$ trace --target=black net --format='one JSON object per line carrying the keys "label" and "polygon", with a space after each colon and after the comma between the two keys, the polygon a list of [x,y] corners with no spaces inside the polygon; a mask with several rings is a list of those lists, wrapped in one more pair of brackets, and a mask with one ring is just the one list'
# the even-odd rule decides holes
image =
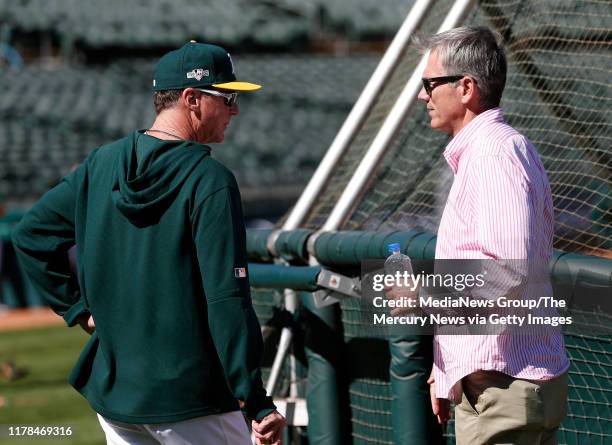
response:
{"label": "black net", "polygon": [[[556,249],[598,256],[611,256],[612,240],[611,157],[610,153],[612,94],[610,79],[612,72],[612,10],[608,1],[498,1],[482,0],[465,23],[492,26],[504,37],[509,61],[507,82],[502,104],[506,120],[531,140],[538,150],[548,173],[553,195],[556,222],[554,244]],[[341,228],[349,230],[418,229],[436,233],[453,176],[442,154],[449,137],[431,130],[423,104],[417,104],[393,139],[385,156],[373,173],[366,190]],[[571,359],[569,413],[559,433],[560,443],[609,443],[612,439],[612,415],[610,408],[612,366],[610,338],[567,333],[566,337],[567,349]],[[305,226],[316,230],[324,224],[418,61],[416,51],[408,47],[388,84],[350,146],[307,219]],[[390,404],[388,383],[383,380],[355,379],[350,388],[355,443],[389,443]],[[367,324],[362,321],[357,303],[347,301],[342,303],[344,325],[347,341],[369,336]],[[435,32],[449,4],[437,1],[436,10],[421,28],[425,34]],[[368,422],[363,414],[376,408],[383,418]],[[454,441],[451,426],[448,440]]]}

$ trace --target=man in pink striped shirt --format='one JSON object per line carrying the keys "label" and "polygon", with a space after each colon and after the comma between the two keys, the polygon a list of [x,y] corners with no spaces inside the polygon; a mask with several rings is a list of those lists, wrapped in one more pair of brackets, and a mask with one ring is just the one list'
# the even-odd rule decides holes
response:
{"label": "man in pink striped shirt", "polygon": [[[506,58],[498,35],[483,27],[464,27],[451,30],[418,42],[424,50],[429,51],[428,62],[423,74],[423,88],[417,97],[426,104],[432,128],[449,134],[453,137],[443,153],[454,174],[454,180],[439,227],[435,259],[456,259],[523,260],[547,265],[552,255],[553,209],[550,188],[544,168],[535,149],[528,140],[505,122],[499,105],[506,79]],[[566,413],[568,359],[561,333],[543,331],[529,335],[437,335],[434,339],[434,366],[429,381],[432,391],[432,408],[440,423],[445,423],[450,416],[450,400],[455,402],[457,444],[555,444],[557,430]],[[546,280],[537,290],[543,296],[553,296],[550,282]]]}

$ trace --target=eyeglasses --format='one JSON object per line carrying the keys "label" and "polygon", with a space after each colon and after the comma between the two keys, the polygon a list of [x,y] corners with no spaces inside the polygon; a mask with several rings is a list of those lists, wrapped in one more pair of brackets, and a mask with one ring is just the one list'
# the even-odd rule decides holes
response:
{"label": "eyeglasses", "polygon": [[209,95],[225,98],[225,102],[227,106],[231,106],[237,103],[238,93],[239,92],[227,93],[223,93],[215,90],[201,89],[198,88],[197,90]]}
{"label": "eyeglasses", "polygon": [[[443,84],[455,82],[466,76],[463,75],[453,75],[449,76],[445,76],[426,78],[422,78],[423,87],[430,98],[434,88]],[[434,85],[433,83],[437,83]]]}

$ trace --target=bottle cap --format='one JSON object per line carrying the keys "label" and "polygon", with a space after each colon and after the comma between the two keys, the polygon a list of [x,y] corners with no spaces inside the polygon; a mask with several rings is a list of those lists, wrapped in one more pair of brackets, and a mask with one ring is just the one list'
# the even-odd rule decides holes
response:
{"label": "bottle cap", "polygon": [[390,243],[392,244],[388,244],[388,252],[391,254],[396,252],[400,252],[401,248],[400,247],[400,243]]}

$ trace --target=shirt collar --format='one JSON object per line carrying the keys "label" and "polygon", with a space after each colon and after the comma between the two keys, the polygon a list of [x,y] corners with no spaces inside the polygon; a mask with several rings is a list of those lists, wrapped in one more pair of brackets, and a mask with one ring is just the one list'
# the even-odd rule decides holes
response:
{"label": "shirt collar", "polygon": [[500,107],[496,107],[479,114],[473,119],[463,128],[455,136],[448,144],[443,154],[455,175],[458,169],[460,158],[468,147],[480,128],[493,123],[503,122],[503,113]]}

